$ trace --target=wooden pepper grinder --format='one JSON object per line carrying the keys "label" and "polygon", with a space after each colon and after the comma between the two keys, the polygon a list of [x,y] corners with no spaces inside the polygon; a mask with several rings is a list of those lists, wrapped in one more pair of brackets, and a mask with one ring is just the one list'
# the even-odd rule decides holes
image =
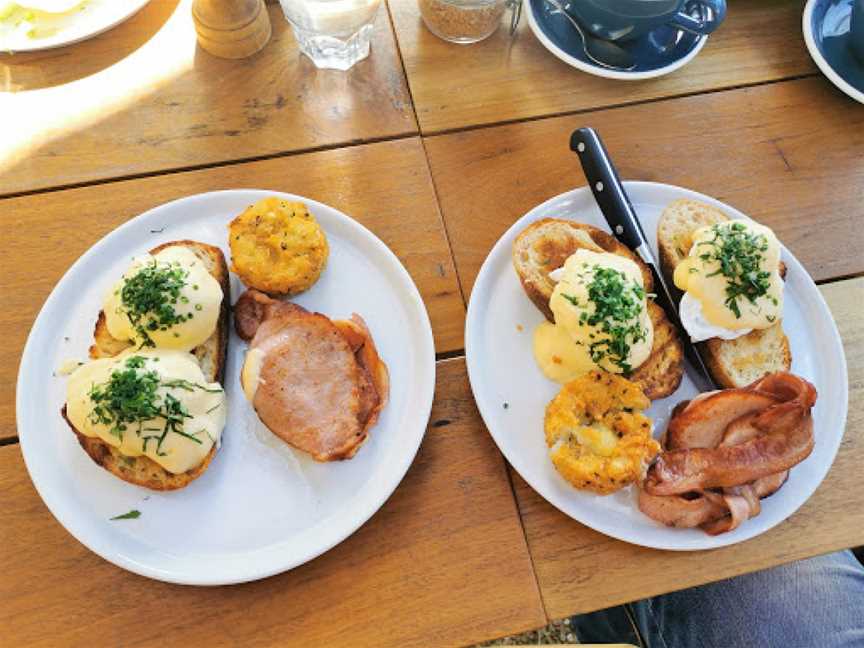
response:
{"label": "wooden pepper grinder", "polygon": [[224,58],[236,59],[248,57],[262,49],[271,37],[271,26],[268,13],[263,0],[193,0],[192,13],[200,46],[213,55]]}

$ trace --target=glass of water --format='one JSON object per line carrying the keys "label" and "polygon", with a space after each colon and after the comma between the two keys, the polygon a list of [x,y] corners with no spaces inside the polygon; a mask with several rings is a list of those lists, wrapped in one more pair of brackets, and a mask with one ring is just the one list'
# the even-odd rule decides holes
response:
{"label": "glass of water", "polygon": [[280,0],[283,11],[293,30],[301,51],[310,58],[317,67],[346,70],[368,56],[374,20],[381,0]]}

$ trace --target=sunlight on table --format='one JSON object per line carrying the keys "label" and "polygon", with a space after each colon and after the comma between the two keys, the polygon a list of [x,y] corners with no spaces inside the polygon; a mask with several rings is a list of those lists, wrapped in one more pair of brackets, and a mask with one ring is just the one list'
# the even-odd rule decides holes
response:
{"label": "sunlight on table", "polygon": [[[181,0],[166,23],[143,45],[116,63],[89,76],[59,85],[31,90],[24,89],[15,81],[16,66],[35,54],[0,56],[0,115],[4,121],[0,141],[0,174],[43,145],[76,130],[84,130],[111,115],[127,108],[193,67],[196,50],[196,38],[190,10],[191,0]],[[67,51],[59,50],[43,53],[44,57],[54,56],[57,66],[64,56],[75,56],[81,46],[72,46]]]}

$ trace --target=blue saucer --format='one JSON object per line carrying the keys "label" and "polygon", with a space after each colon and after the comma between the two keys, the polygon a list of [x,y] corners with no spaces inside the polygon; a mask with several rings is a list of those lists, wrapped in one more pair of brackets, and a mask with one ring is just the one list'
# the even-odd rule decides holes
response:
{"label": "blue saucer", "polygon": [[639,38],[618,43],[632,54],[637,65],[631,70],[624,71],[605,68],[594,63],[584,54],[581,35],[552,5],[542,0],[526,0],[529,25],[543,45],[562,61],[589,73],[609,78],[636,80],[655,77],[667,74],[683,66],[695,57],[707,41],[707,36],[699,36],[668,27],[660,27]]}
{"label": "blue saucer", "polygon": [[803,29],[806,43],[812,57],[824,74],[839,88],[848,95],[864,104],[864,65],[853,55],[850,45],[850,22],[853,0],[810,0],[804,10]]}

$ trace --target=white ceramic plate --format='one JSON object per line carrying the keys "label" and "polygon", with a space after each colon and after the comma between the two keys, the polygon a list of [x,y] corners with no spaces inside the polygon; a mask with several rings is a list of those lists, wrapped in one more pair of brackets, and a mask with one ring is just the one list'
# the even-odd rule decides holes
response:
{"label": "white ceramic plate", "polygon": [[[22,451],[33,482],[52,513],[81,543],[111,562],[144,576],[171,582],[210,585],[249,581],[285,571],[312,559],[348,537],[386,501],[408,469],[424,435],[434,393],[435,363],[432,333],[425,307],[413,282],[395,255],[373,234],[341,212],[311,199],[268,191],[236,190],[201,194],[159,206],[126,223],[98,242],[71,267],[46,301],[30,333],[21,362],[17,388],[17,419]],[[65,358],[85,358],[92,339],[93,323],[106,290],[134,256],[164,242],[187,238],[221,246],[228,257],[226,225],[246,207],[268,194],[305,202],[326,232],[330,246],[329,262],[318,283],[295,300],[302,305],[340,319],[359,312],[367,322],[391,376],[391,398],[367,441],[352,460],[320,464],[288,448],[261,425],[239,387],[239,373],[246,346],[231,329],[225,379],[230,413],[220,449],[206,473],[183,490],[161,494],[125,483],[97,466],[81,449],[59,412],[65,400],[65,378],[51,376]],[[142,511],[139,519],[108,521],[132,509]],[[232,274],[232,302],[244,288]]]}
{"label": "white ceramic plate", "polygon": [[72,44],[88,39],[112,28],[130,18],[147,4],[150,0],[87,0],[80,9],[50,20],[52,34],[38,37],[28,37],[13,30],[11,23],[0,22],[0,52],[22,52],[49,49]]}
{"label": "white ceramic plate", "polygon": [[[605,497],[575,490],[554,470],[544,441],[543,420],[545,406],[559,390],[559,386],[543,377],[532,356],[532,331],[544,318],[525,295],[511,264],[511,244],[518,233],[530,223],[544,217],[567,218],[609,230],[587,186],[555,197],[530,211],[503,235],[487,257],[474,286],[467,314],[466,335],[467,366],[472,389],[484,422],[506,459],[540,495],[570,517],[609,536],[648,547],[673,550],[707,549],[736,543],[757,536],[787,518],[809,498],[829,470],[843,436],[848,402],[848,390],[845,357],[836,325],[818,289],[802,266],[784,247],[782,257],[787,266],[783,321],[793,354],[793,372],[811,381],[820,393],[814,410],[815,450],[806,460],[791,470],[789,481],[778,493],[762,501],[762,513],[730,533],[712,537],[697,529],[674,529],[663,526],[639,512],[633,487]],[[645,182],[624,183],[656,254],[656,227],[663,208],[677,198],[692,198],[717,206],[734,218],[747,218],[738,211],[712,198],[679,187]],[[698,393],[687,375],[673,396],[654,402],[647,414],[654,420],[656,438],[665,428],[673,405]]]}

